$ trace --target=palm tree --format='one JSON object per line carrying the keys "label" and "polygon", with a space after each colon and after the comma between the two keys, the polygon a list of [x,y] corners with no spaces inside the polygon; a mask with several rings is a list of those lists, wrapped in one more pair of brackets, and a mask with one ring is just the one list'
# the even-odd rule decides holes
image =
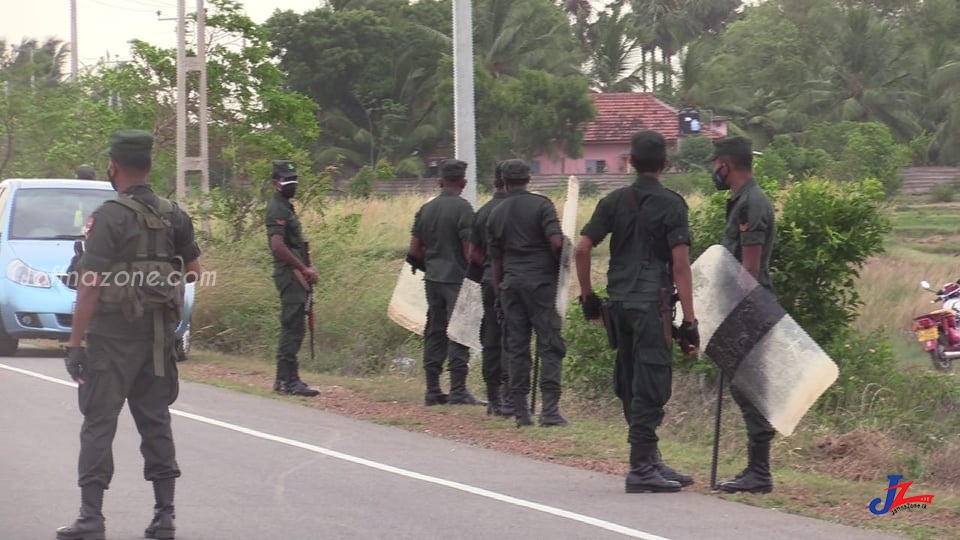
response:
{"label": "palm tree", "polygon": [[578,46],[569,23],[559,8],[548,0],[478,0],[474,6],[475,53],[479,61],[491,75],[497,78],[504,76],[518,76],[521,67],[540,70],[556,75],[571,75],[579,72]]}
{"label": "palm tree", "polygon": [[818,79],[808,83],[809,91],[800,94],[797,103],[804,111],[825,120],[882,121],[903,141],[912,138],[920,129],[911,108],[920,95],[910,88],[911,73],[907,68],[907,48],[900,45],[894,40],[892,23],[878,18],[870,9],[855,8],[848,11],[837,32],[839,36],[833,47],[826,47],[827,65]]}
{"label": "palm tree", "polygon": [[636,54],[641,51],[642,44],[650,38],[642,31],[635,28],[633,17],[622,15],[619,7],[613,7],[612,11],[600,13],[597,21],[590,25],[588,39],[590,55],[587,68],[587,74],[594,86],[601,92],[620,92],[633,91],[638,87],[646,89],[642,75],[643,65],[636,62]]}

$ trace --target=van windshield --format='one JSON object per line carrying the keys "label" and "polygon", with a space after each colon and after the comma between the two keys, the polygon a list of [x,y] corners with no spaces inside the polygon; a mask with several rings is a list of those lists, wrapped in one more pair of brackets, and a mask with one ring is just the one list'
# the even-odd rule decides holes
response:
{"label": "van windshield", "polygon": [[116,192],[108,189],[53,188],[21,188],[15,192],[12,208],[9,239],[14,240],[30,239],[35,240],[82,239],[88,218],[104,201],[115,198]]}

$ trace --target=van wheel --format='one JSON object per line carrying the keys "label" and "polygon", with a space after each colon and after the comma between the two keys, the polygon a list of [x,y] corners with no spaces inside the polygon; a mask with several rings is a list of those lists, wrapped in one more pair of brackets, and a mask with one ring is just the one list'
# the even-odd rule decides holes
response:
{"label": "van wheel", "polygon": [[176,344],[177,361],[182,362],[187,360],[190,347],[190,329],[189,325],[181,338],[177,339]]}
{"label": "van wheel", "polygon": [[18,349],[19,341],[18,339],[11,336],[7,333],[3,327],[2,323],[0,323],[0,356],[15,356]]}

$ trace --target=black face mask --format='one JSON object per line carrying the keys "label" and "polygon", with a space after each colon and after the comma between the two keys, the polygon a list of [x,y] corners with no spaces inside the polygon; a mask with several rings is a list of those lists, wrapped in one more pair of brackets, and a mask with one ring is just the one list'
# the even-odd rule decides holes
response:
{"label": "black face mask", "polygon": [[721,175],[720,168],[714,170],[712,176],[712,180],[714,185],[717,190],[722,191],[731,189],[726,183],[726,179],[727,175]]}
{"label": "black face mask", "polygon": [[291,183],[281,186],[280,192],[282,196],[288,199],[294,198],[297,190],[297,183]]}

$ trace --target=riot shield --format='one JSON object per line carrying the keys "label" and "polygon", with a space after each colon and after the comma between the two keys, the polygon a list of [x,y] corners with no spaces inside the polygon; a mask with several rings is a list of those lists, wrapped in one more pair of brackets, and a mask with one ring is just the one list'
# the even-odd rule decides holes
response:
{"label": "riot shield", "polygon": [[[760,286],[727,249],[718,244],[707,249],[692,265],[693,294],[699,325],[702,352],[718,365],[728,380],[747,396],[779,433],[788,437],[812,405],[838,378],[839,371],[836,365],[814,340],[785,312],[772,293]],[[678,304],[678,321],[682,320],[682,310]]]}
{"label": "riot shield", "polygon": [[457,298],[451,318],[448,323],[447,334],[450,339],[477,351],[482,350],[480,328],[484,310],[481,285],[469,279],[464,279]]}
{"label": "riot shield", "polygon": [[563,209],[561,227],[565,240],[561,255],[556,302],[556,310],[563,322],[570,301],[569,294],[572,275],[574,271],[573,259],[574,255],[575,242],[578,238],[577,232],[577,214],[579,202],[579,179],[575,176],[570,176],[568,180],[566,200]]}
{"label": "riot shield", "polygon": [[388,307],[388,316],[400,326],[418,335],[423,335],[426,321],[427,306],[424,279],[424,272],[413,273],[409,263],[404,262],[399,274],[395,288]]}

